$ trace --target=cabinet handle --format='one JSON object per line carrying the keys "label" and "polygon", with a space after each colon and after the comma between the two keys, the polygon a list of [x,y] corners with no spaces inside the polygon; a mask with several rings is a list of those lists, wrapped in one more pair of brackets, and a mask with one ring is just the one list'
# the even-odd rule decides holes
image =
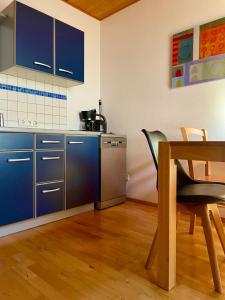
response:
{"label": "cabinet handle", "polygon": [[44,194],[48,193],[57,192],[61,190],[61,188],[55,188],[57,189],[43,190],[42,191],[43,195]]}
{"label": "cabinet handle", "polygon": [[61,141],[53,140],[49,141],[51,140],[42,140],[42,142],[40,143],[45,144],[59,144],[60,142]]}
{"label": "cabinet handle", "polygon": [[84,142],[74,141],[69,141],[68,144],[84,144]]}
{"label": "cabinet handle", "polygon": [[43,157],[40,159],[45,160],[59,160],[60,158],[60,156],[55,156],[57,157]]}
{"label": "cabinet handle", "polygon": [[71,75],[72,75],[75,73],[73,72],[72,71],[60,68],[58,70],[61,72],[67,73]]}
{"label": "cabinet handle", "polygon": [[7,159],[7,162],[11,163],[16,162],[24,162],[32,160],[29,158],[22,158],[20,159]]}
{"label": "cabinet handle", "polygon": [[37,65],[47,68],[51,69],[52,67],[50,65],[36,61],[32,62],[36,65]]}

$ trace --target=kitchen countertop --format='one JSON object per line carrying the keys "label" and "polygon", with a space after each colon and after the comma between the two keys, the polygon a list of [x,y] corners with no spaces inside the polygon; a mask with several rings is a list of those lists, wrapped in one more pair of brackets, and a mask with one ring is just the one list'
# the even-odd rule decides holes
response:
{"label": "kitchen countertop", "polygon": [[89,131],[75,130],[70,130],[52,129],[34,128],[30,128],[10,127],[0,127],[0,132],[24,133],[29,133],[56,134],[76,135],[96,136],[111,137],[127,137],[124,135],[117,134],[111,133],[105,133]]}

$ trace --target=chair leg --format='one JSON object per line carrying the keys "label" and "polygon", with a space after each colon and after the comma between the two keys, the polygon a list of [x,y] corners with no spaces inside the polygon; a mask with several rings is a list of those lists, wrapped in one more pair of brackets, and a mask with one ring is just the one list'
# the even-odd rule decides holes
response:
{"label": "chair leg", "polygon": [[190,219],[189,234],[194,234],[195,226],[196,216],[193,212],[192,214],[191,212]]}
{"label": "chair leg", "polygon": [[213,279],[214,283],[215,289],[218,293],[222,293],[222,288],[220,274],[215,250],[213,238],[211,225],[209,216],[209,212],[207,206],[208,205],[202,205],[199,210],[199,212],[201,217],[205,238],[210,262]]}
{"label": "chair leg", "polygon": [[151,247],[149,253],[145,266],[146,270],[147,269],[151,266],[156,255],[157,246],[157,242],[158,228],[157,228],[155,233],[154,236]]}
{"label": "chair leg", "polygon": [[223,249],[225,255],[225,237],[223,225],[221,219],[218,208],[216,204],[209,206],[209,210],[211,214],[213,220],[217,233],[220,240],[221,245]]}

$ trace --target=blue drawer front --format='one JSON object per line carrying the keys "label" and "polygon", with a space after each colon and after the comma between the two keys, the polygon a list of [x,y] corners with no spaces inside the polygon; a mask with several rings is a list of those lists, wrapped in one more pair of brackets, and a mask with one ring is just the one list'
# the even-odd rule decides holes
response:
{"label": "blue drawer front", "polygon": [[0,151],[5,150],[12,150],[33,149],[33,135],[31,134],[13,133],[0,133]]}
{"label": "blue drawer front", "polygon": [[36,149],[64,149],[64,135],[37,135],[36,138]]}
{"label": "blue drawer front", "polygon": [[0,225],[5,225],[28,219],[33,217],[33,152],[20,152],[18,153],[0,153],[0,196]]}
{"label": "blue drawer front", "polygon": [[59,180],[63,180],[64,178],[64,151],[44,151],[46,152],[41,151],[36,153],[36,177],[37,182],[42,182]]}
{"label": "blue drawer front", "polygon": [[64,183],[55,183],[53,184],[47,184],[39,186],[37,186],[37,216],[39,216],[59,211],[64,209]]}

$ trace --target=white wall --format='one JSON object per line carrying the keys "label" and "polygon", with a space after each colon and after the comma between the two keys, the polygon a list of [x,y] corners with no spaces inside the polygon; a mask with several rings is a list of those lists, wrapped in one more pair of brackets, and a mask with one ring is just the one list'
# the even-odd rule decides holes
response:
{"label": "white wall", "polygon": [[129,197],[151,201],[156,201],[155,172],[141,128],[146,128],[150,130],[158,129],[164,131],[170,140],[181,139],[179,130],[180,126],[202,128],[208,128],[210,140],[225,139],[225,80],[216,81],[172,90],[170,86],[169,76],[171,35],[194,26],[225,16],[225,0],[206,0],[190,0],[183,3],[179,0],[142,0],[109,18],[101,22],[101,96],[103,100],[104,110],[112,131],[128,134],[128,168],[131,178],[128,184],[127,193]]}
{"label": "white wall", "polygon": [[[85,84],[68,89],[67,94],[68,94],[67,113],[67,127],[70,129],[79,129],[79,122],[78,111],[86,109],[97,108],[100,95],[100,22],[97,20],[75,9],[61,0],[21,0],[19,1],[41,11],[47,14],[73,26],[85,32]],[[0,11],[13,1],[11,0],[0,0]]]}

